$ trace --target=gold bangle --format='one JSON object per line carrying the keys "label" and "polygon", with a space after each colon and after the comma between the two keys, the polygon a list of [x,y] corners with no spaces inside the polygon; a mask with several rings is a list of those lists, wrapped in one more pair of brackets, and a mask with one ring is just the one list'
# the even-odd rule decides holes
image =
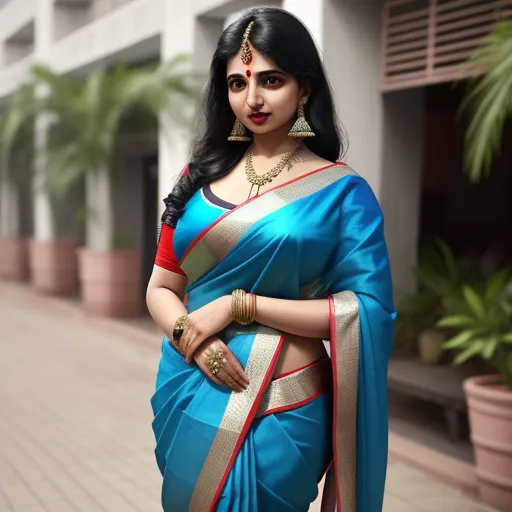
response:
{"label": "gold bangle", "polygon": [[248,325],[254,322],[256,315],[256,296],[252,294],[247,294],[244,290],[238,289],[232,292],[231,315],[234,321],[242,325]]}

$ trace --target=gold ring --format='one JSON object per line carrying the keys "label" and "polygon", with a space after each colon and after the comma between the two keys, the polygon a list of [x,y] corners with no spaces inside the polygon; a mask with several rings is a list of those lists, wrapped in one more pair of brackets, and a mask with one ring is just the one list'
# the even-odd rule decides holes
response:
{"label": "gold ring", "polygon": [[224,355],[223,349],[216,344],[208,349],[205,353],[205,363],[208,369],[213,376],[217,375],[222,368],[223,368],[227,361]]}

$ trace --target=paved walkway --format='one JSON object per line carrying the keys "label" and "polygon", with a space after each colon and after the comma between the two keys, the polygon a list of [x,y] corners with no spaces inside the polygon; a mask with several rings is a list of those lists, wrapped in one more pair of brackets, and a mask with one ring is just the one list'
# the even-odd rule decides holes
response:
{"label": "paved walkway", "polygon": [[[59,312],[39,307],[37,301],[27,300],[0,283],[0,512],[161,512],[159,501],[160,479],[153,457],[153,439],[149,401],[152,392],[159,351],[105,331]],[[384,512],[482,512],[491,510],[465,497],[461,492],[439,482],[399,461],[391,460]],[[314,505],[311,510],[320,510]]]}

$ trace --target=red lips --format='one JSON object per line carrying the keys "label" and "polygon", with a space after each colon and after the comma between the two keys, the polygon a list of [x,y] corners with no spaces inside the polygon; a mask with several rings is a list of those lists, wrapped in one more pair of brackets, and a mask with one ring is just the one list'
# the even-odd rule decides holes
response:
{"label": "red lips", "polygon": [[263,124],[269,118],[270,114],[258,112],[253,114],[249,116],[252,121],[256,124]]}

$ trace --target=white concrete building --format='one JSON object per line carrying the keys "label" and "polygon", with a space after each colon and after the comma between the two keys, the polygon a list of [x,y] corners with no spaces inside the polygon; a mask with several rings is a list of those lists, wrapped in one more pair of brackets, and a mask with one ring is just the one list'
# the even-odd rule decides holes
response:
{"label": "white concrete building", "polygon": [[[432,26],[432,1],[397,0],[272,0],[262,3],[246,0],[0,0],[0,107],[27,77],[31,62],[42,62],[61,73],[86,73],[98,66],[104,66],[118,60],[131,61],[167,59],[184,52],[192,54],[198,68],[207,68],[222,28],[240,11],[256,5],[280,6],[297,15],[308,26],[320,49],[333,87],[339,116],[348,134],[350,147],[345,160],[369,181],[385,211],[387,234],[396,288],[403,292],[414,286],[409,269],[415,264],[417,257],[421,173],[423,165],[424,121],[424,85],[453,79],[453,73],[440,78],[430,61],[431,56],[428,28]],[[130,205],[128,216],[118,216],[121,232],[134,238],[139,249],[151,252],[153,230],[162,204],[186,158],[186,141],[169,143],[165,139],[150,138],[131,148],[127,164],[129,173],[116,186],[116,195]],[[22,231],[38,240],[51,240],[56,234],[48,197],[39,190],[35,190],[31,207],[19,200],[11,186],[1,183],[3,235]],[[391,57],[386,53],[395,32],[397,41],[406,41],[395,48],[408,46],[407,37],[409,31],[417,47],[422,47],[425,53],[426,68],[409,70],[402,64],[393,64],[407,59],[400,52]],[[107,206],[101,202],[101,184],[87,183],[87,190],[100,208]],[[445,15],[462,20],[465,15],[459,8]],[[413,37],[418,28],[425,31],[425,40]],[[76,203],[84,199],[82,190],[77,192]],[[12,215],[16,206],[21,210],[21,215]],[[26,218],[33,209],[33,223]]]}

